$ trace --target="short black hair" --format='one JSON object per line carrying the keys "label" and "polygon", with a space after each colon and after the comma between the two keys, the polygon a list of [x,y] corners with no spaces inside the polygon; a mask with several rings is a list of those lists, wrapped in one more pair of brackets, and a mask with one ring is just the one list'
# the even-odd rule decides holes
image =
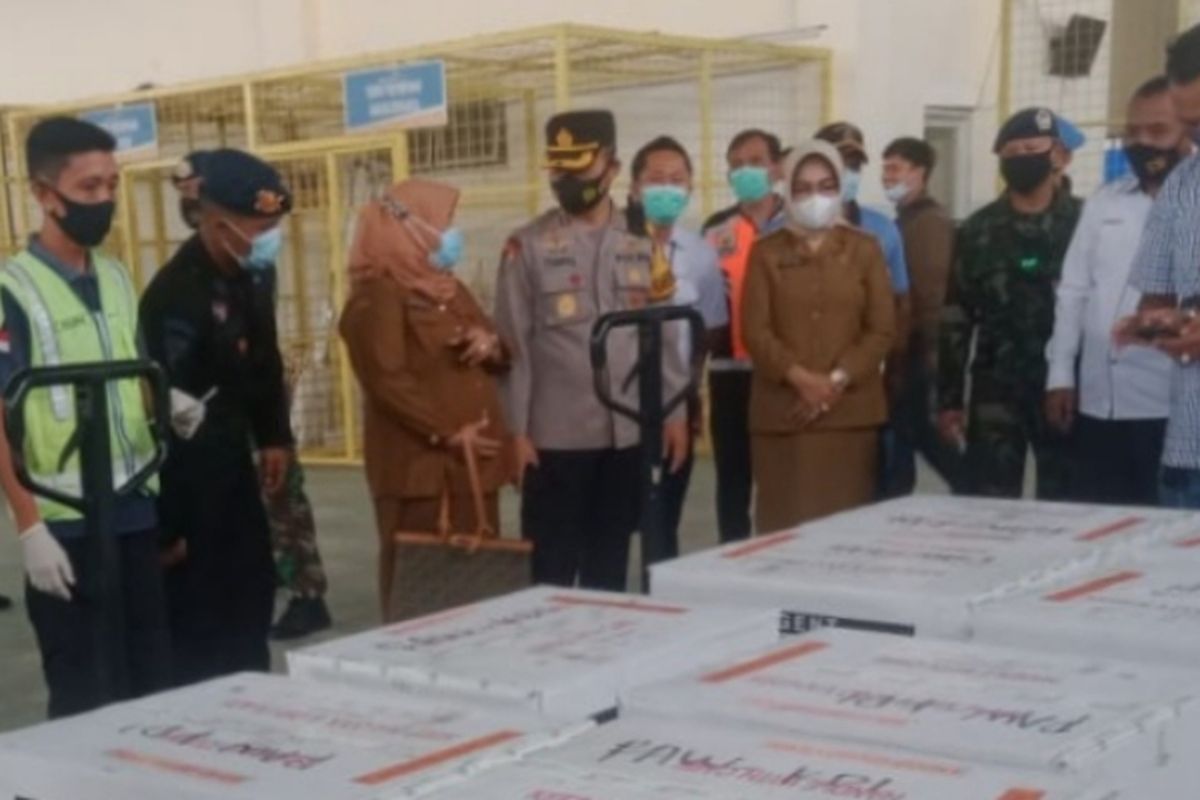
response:
{"label": "short black hair", "polygon": [[1167,48],[1166,71],[1167,76],[1172,84],[1182,84],[1189,83],[1200,77],[1200,25],[1196,25],[1177,37]]}
{"label": "short black hair", "polygon": [[60,116],[45,119],[37,123],[28,134],[25,149],[27,176],[55,180],[73,155],[98,151],[112,153],[116,148],[116,142],[112,135],[102,128],[92,123],[72,117]]}
{"label": "short black hair", "polygon": [[637,151],[632,161],[631,168],[631,174],[635,181],[645,169],[650,155],[656,152],[674,152],[683,158],[689,175],[693,173],[693,167],[691,159],[687,151],[679,141],[669,135],[662,135],[652,140]]}
{"label": "short black hair", "polygon": [[884,159],[894,157],[901,158],[916,166],[924,169],[927,180],[932,174],[937,162],[936,152],[932,146],[924,140],[914,137],[901,137],[892,141],[883,152]]}
{"label": "short black hair", "polygon": [[774,162],[781,161],[785,154],[779,137],[764,130],[756,128],[752,128],[741,131],[733,137],[726,151],[726,157],[734,151],[755,138],[761,139],[767,146],[770,158]]}
{"label": "short black hair", "polygon": [[1158,75],[1148,80],[1138,87],[1133,94],[1132,99],[1147,99],[1157,97],[1169,91],[1170,86],[1170,82],[1166,75]]}

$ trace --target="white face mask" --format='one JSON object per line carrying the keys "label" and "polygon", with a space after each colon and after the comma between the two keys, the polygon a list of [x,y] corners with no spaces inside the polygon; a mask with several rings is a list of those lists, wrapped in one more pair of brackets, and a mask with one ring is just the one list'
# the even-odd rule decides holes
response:
{"label": "white face mask", "polygon": [[895,205],[899,205],[910,194],[911,190],[909,186],[904,182],[898,182],[890,186],[884,188],[885,195],[888,201]]}
{"label": "white face mask", "polygon": [[792,200],[792,207],[793,214],[797,222],[803,227],[810,230],[824,230],[830,228],[836,221],[841,210],[842,201],[840,197],[821,194],[813,194],[801,200]]}

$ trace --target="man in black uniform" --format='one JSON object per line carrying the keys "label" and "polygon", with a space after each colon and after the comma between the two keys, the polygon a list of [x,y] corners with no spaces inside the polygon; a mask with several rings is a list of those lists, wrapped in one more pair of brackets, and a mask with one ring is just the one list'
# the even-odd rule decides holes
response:
{"label": "man in black uniform", "polygon": [[286,409],[284,378],[269,287],[254,280],[251,270],[276,259],[280,242],[279,220],[290,208],[290,197],[275,169],[257,158],[237,150],[219,150],[209,153],[200,195],[198,230],[154,277],[141,302],[141,320],[149,354],[164,367],[174,392],[185,394],[204,409],[194,430],[177,430],[162,475],[160,514],[164,533],[173,538],[167,584],[177,681],[182,685],[242,670],[269,670],[270,662],[267,640],[272,618],[275,581],[269,530],[251,447],[258,447],[264,490],[271,495],[281,487],[293,441]]}

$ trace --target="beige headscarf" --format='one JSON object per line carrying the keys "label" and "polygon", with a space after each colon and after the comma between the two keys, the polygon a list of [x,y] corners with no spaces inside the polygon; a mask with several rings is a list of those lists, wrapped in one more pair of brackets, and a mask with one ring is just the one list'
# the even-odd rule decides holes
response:
{"label": "beige headscarf", "polygon": [[831,144],[825,141],[816,139],[803,142],[792,149],[785,160],[783,172],[784,182],[783,192],[785,199],[789,227],[794,231],[801,233],[808,232],[795,217],[792,202],[792,186],[795,175],[801,164],[810,158],[821,158],[829,164],[836,177],[840,191],[844,178],[844,164],[839,151]]}
{"label": "beige headscarf", "polygon": [[[382,197],[367,204],[359,211],[354,242],[350,250],[348,266],[352,285],[367,279],[387,276],[409,288],[442,300],[453,295],[456,282],[452,276],[441,273],[428,263],[428,254],[437,248],[436,231],[442,231],[450,226],[461,192],[449,185],[422,179],[408,179],[395,184]],[[405,220],[406,213],[420,221]]]}

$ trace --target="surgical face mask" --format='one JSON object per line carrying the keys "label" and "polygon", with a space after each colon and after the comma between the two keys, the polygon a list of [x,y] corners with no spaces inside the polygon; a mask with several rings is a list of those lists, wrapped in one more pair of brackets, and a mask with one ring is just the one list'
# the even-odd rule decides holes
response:
{"label": "surgical face mask", "polygon": [[690,195],[686,188],[677,185],[667,184],[644,185],[641,192],[646,219],[653,224],[662,225],[671,225],[683,214],[690,200]]}
{"label": "surgical face mask", "polygon": [[818,231],[825,230],[833,226],[837,219],[840,212],[841,202],[840,197],[823,194],[814,194],[804,198],[792,201],[792,212],[795,219],[801,226],[809,230]]}
{"label": "surgical face mask", "polygon": [[607,196],[607,189],[603,186],[605,174],[592,178],[586,178],[568,172],[554,180],[551,186],[560,206],[567,214],[575,216],[585,213],[598,205]]}
{"label": "surgical face mask", "polygon": [[105,201],[97,203],[80,203],[70,199],[52,187],[46,186],[61,202],[65,210],[61,216],[54,215],[55,220],[65,235],[78,245],[85,248],[96,247],[103,241],[111,229],[115,208],[115,201]]}
{"label": "surgical face mask", "polygon": [[1001,159],[1001,173],[1008,187],[1017,194],[1029,194],[1043,184],[1053,171],[1050,152],[1028,154],[1005,157]]}
{"label": "surgical face mask", "polygon": [[1132,170],[1143,185],[1156,186],[1161,185],[1170,173],[1182,158],[1178,148],[1159,148],[1142,144],[1133,144],[1125,146],[1125,154]]}
{"label": "surgical face mask", "polygon": [[861,173],[850,170],[845,170],[842,181],[842,197],[843,201],[848,203],[857,201],[861,185]]}
{"label": "surgical face mask", "polygon": [[741,203],[751,203],[756,202],[768,196],[772,189],[768,168],[759,166],[744,166],[731,171],[729,175],[729,182],[736,198]]}
{"label": "surgical face mask", "polygon": [[[249,252],[243,255],[234,254],[241,269],[250,270],[265,270],[273,268],[277,261],[282,245],[282,228],[277,225],[260,233],[249,240],[251,246]],[[226,223],[228,227],[244,240],[249,238],[231,223]]]}
{"label": "surgical face mask", "polygon": [[888,186],[884,187],[884,193],[887,200],[894,205],[899,205],[911,193],[911,189],[904,181],[900,181]]}
{"label": "surgical face mask", "polygon": [[429,264],[443,271],[452,271],[461,259],[464,246],[464,239],[461,230],[451,227],[440,233],[440,241],[438,249],[429,253]]}

